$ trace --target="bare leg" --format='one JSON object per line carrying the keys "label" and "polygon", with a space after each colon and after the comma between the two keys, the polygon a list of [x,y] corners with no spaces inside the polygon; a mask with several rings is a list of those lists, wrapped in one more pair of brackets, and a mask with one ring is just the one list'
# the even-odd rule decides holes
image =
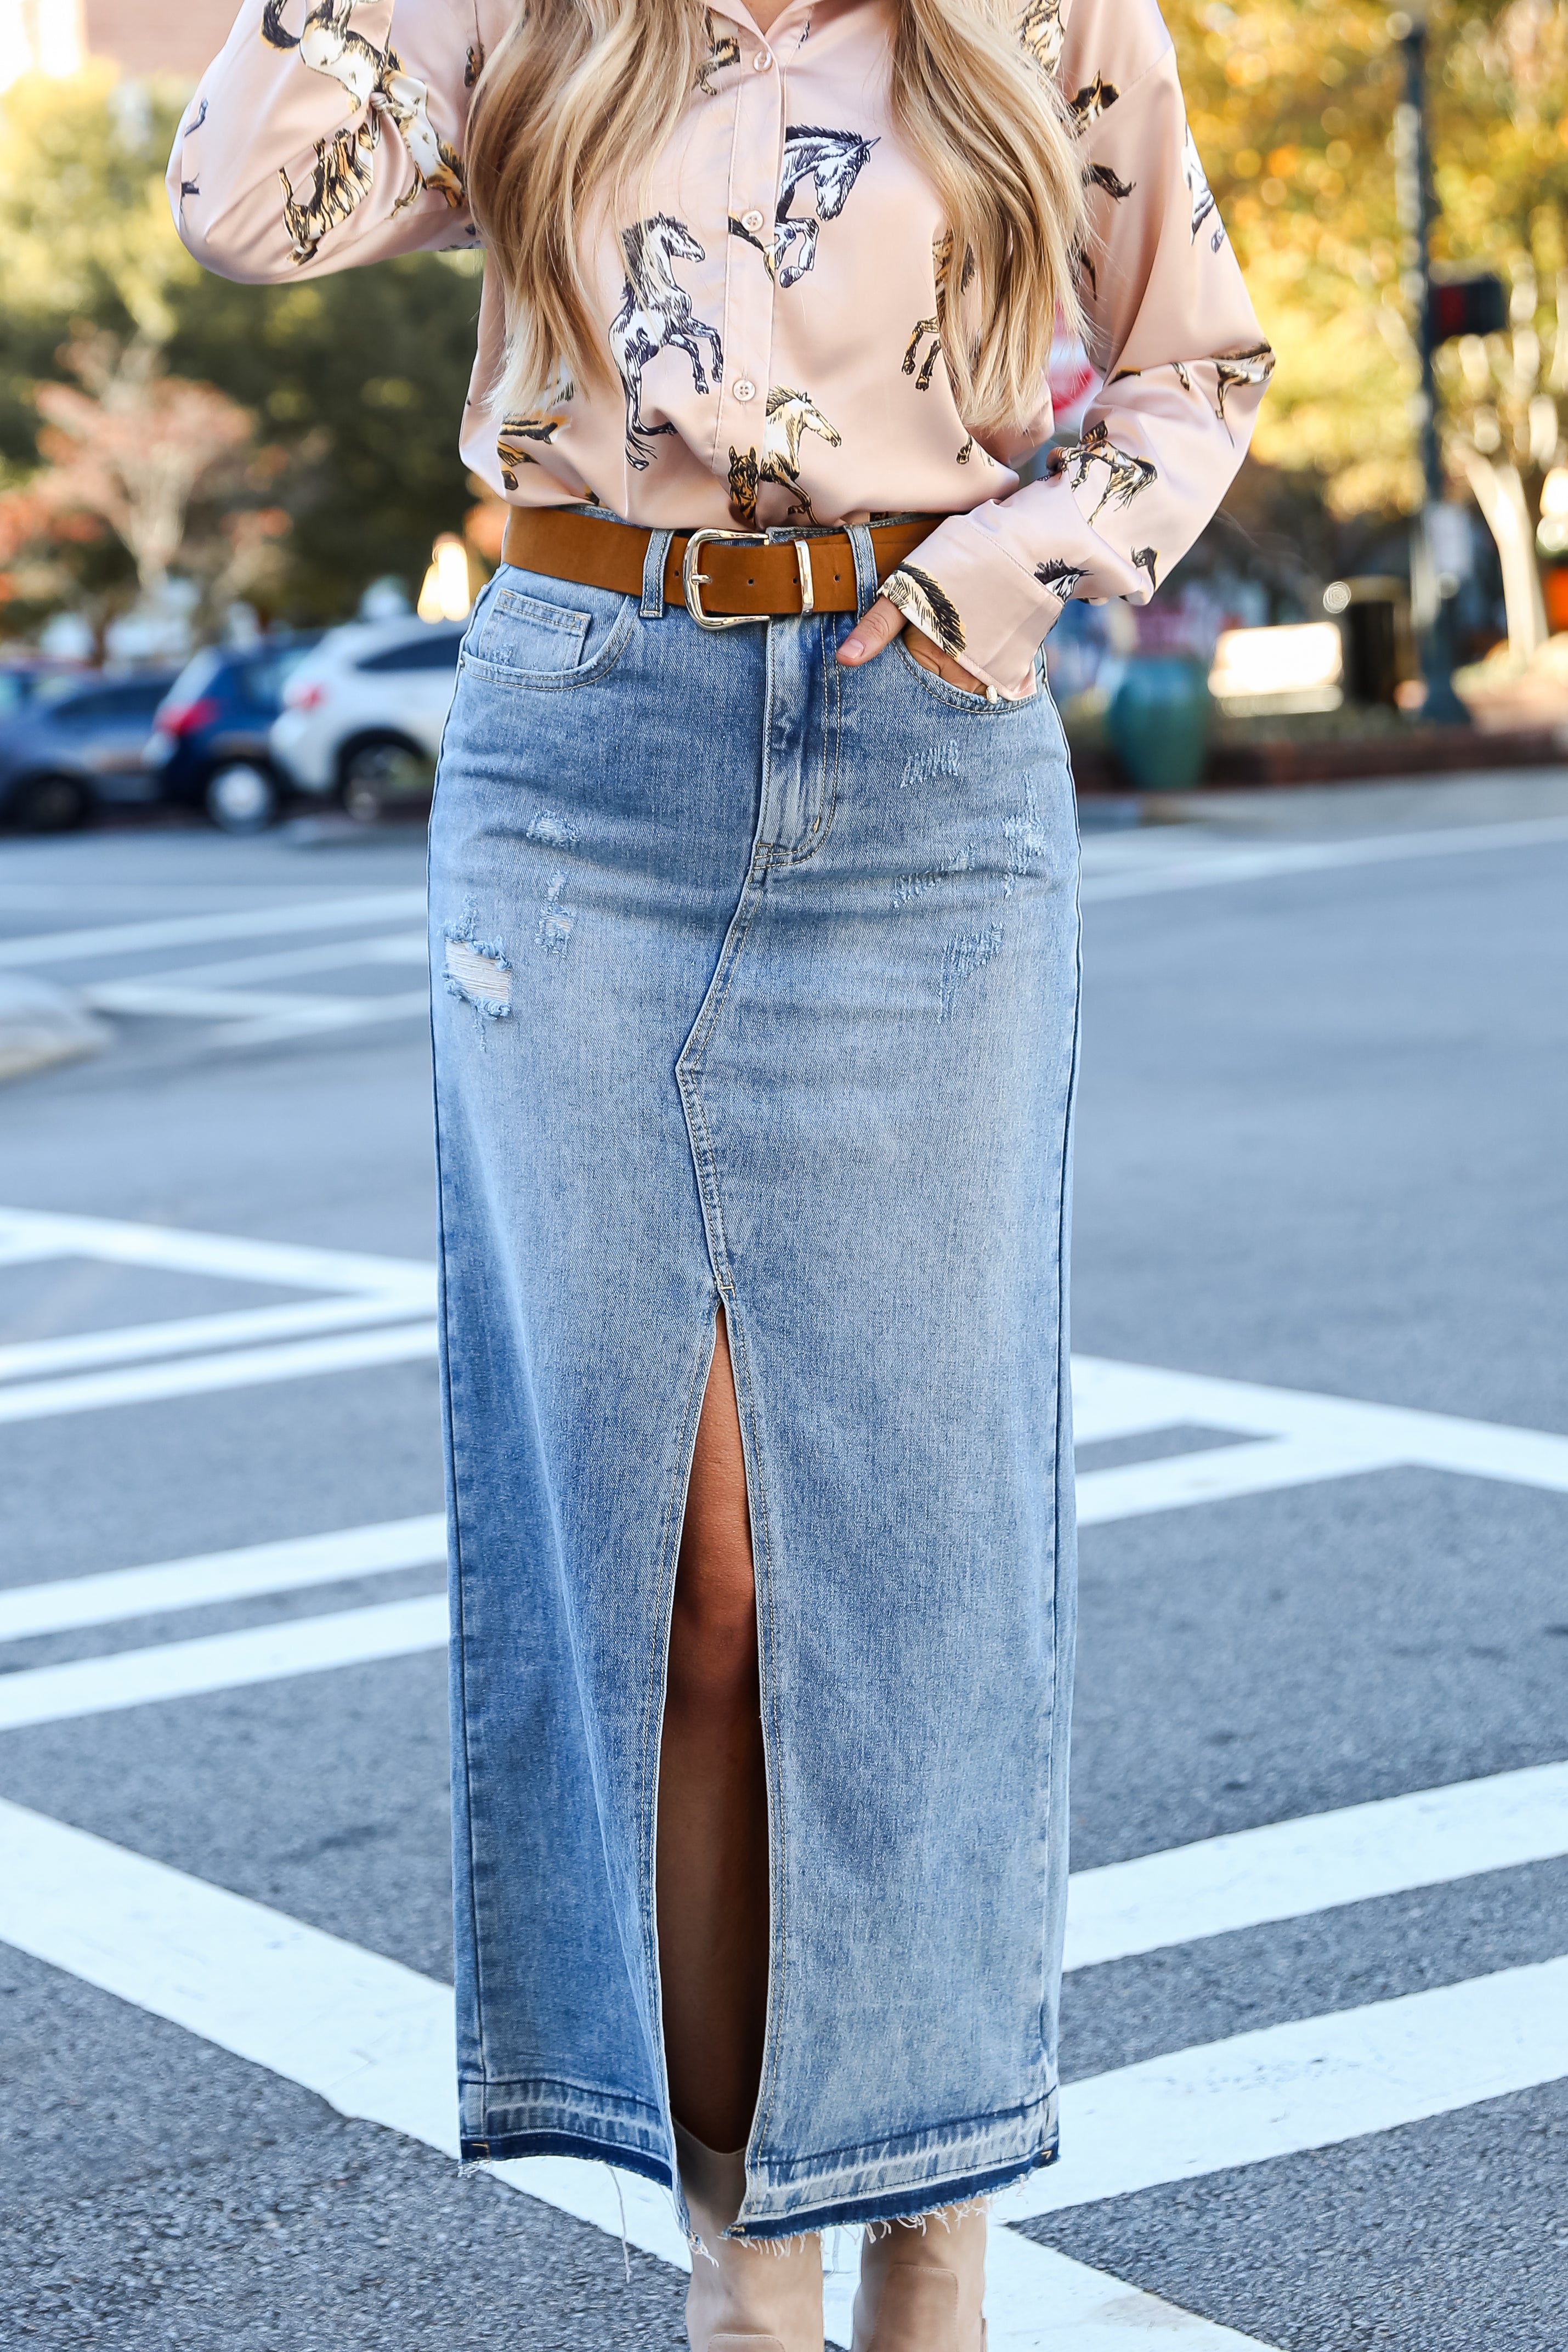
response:
{"label": "bare leg", "polygon": [[765,2038],[769,1928],[768,1842],[750,1528],[739,1422],[723,1309],[718,1310],[715,1355],[700,1418],[677,1570],[662,1757],[657,1835],[657,1917],[667,2060],[674,2111],[685,2128],[710,2148],[729,2152],[746,2144],[755,2106]]}

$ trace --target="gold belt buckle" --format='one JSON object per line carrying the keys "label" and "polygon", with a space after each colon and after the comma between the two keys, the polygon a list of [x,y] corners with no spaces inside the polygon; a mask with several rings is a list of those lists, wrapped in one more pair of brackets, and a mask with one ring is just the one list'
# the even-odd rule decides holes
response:
{"label": "gold belt buckle", "polygon": [[711,576],[698,570],[695,560],[699,549],[707,542],[716,541],[764,546],[787,543],[794,547],[801,593],[800,618],[814,612],[814,590],[808,545],[799,538],[787,542],[772,540],[768,533],[729,529],[702,529],[688,536],[683,558],[682,579],[686,610],[701,628],[715,632],[769,620],[769,614],[709,615],[703,607],[700,588],[711,583]]}

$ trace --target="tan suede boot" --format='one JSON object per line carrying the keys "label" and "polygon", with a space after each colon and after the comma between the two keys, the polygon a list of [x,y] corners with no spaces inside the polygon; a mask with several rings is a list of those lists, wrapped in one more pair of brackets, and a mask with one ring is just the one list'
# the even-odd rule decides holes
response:
{"label": "tan suede boot", "polygon": [[986,2325],[982,2315],[987,2225],[984,2209],[928,2214],[923,2230],[897,2223],[873,2239],[868,2231],[862,2242],[859,2287],[853,2308],[852,2352],[986,2352]]}
{"label": "tan suede boot", "polygon": [[677,2126],[675,2132],[681,2182],[701,2246],[694,2250],[685,2317],[692,2352],[823,2352],[824,2332],[821,2248],[820,2236],[812,2234],[779,2247],[740,2244],[721,2235],[737,2214],[745,2191],[744,2149],[727,2154],[711,2150]]}

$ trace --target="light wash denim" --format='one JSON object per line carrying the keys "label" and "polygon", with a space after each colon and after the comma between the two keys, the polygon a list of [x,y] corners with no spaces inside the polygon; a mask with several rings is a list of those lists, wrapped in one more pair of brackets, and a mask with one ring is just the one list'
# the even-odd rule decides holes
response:
{"label": "light wash denim", "polygon": [[[656,537],[642,601],[506,569],[487,586],[467,634],[433,811],[431,882],[453,1599],[457,2007],[464,2153],[606,2158],[664,2182],[674,2172],[655,1934],[655,1810],[665,1658],[684,1497],[720,1299],[727,1318],[749,1480],[770,1817],[771,1969],[766,2055],[737,2234],[757,2238],[918,2211],[998,2187],[1053,2155],[1075,1578],[1064,1278],[1078,998],[1077,834],[1067,751],[1050,696],[994,704],[921,671],[900,643],[859,672],[835,665],[848,615],[706,632],[661,601]],[[868,532],[854,531],[862,609],[874,591]]]}

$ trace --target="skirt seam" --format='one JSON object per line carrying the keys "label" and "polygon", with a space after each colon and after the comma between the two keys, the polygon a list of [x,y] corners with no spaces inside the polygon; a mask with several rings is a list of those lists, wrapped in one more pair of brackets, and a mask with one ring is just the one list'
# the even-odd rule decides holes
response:
{"label": "skirt seam", "polygon": [[643,1878],[644,1888],[644,1967],[662,2074],[665,2071],[657,1927],[657,1775],[653,1731],[656,1717],[662,1726],[661,1688],[666,1684],[670,1622],[679,1538],[695,1443],[694,1400],[700,1400],[714,1354],[708,1349],[706,1366],[700,1354],[687,1393],[680,1428],[678,1454],[665,1507],[659,1549],[658,1624],[649,1664],[642,1743],[640,1810],[643,1837]]}

